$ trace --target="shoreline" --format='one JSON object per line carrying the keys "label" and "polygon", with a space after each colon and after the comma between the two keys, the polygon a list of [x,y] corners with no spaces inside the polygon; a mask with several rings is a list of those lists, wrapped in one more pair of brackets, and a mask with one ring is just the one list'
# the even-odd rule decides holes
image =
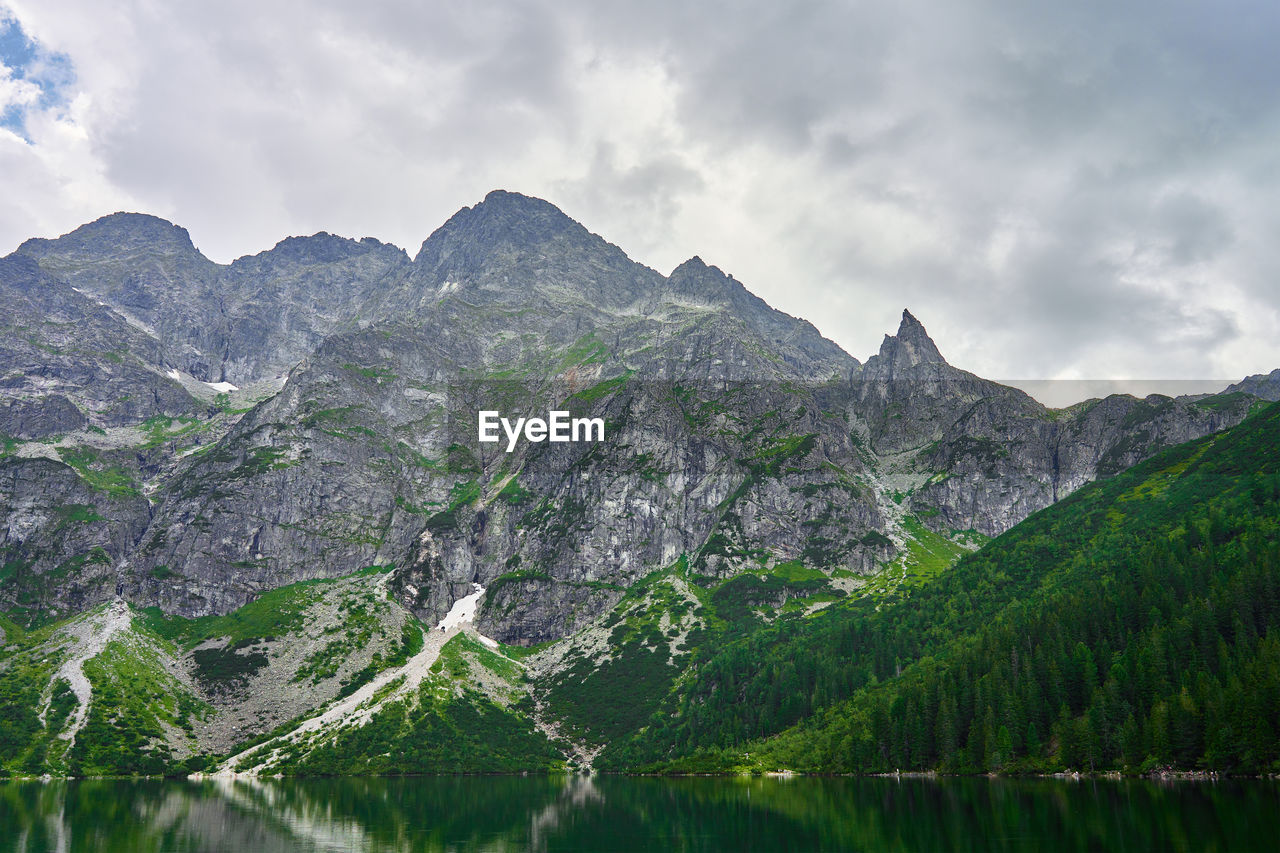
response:
{"label": "shoreline", "polygon": [[659,778],[678,779],[701,778],[768,778],[785,780],[803,778],[893,779],[968,779],[1007,780],[1052,779],[1066,781],[1139,781],[1164,782],[1280,781],[1280,773],[1260,774],[1228,774],[1215,771],[1163,769],[1142,774],[1128,774],[1118,771],[1033,773],[1013,774],[981,773],[946,773],[933,770],[859,774],[796,771],[783,769],[770,771],[665,773],[614,771],[541,771],[449,772],[398,774],[299,775],[239,773],[222,771],[213,773],[200,772],[168,775],[75,776],[35,775],[0,775],[0,782],[135,781],[181,781],[250,780],[264,779],[285,780],[382,779],[473,777],[563,777],[570,778],[609,776],[629,778]]}

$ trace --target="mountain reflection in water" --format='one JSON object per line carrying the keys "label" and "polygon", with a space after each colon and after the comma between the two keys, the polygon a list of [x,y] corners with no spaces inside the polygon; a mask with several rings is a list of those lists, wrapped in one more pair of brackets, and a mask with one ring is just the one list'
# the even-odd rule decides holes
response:
{"label": "mountain reflection in water", "polygon": [[1271,850],[1280,834],[1280,785],[1254,780],[1211,783],[1086,780],[770,778],[681,778],[498,776],[287,780],[278,779],[18,781],[0,782],[0,851],[282,851],[911,850]]}

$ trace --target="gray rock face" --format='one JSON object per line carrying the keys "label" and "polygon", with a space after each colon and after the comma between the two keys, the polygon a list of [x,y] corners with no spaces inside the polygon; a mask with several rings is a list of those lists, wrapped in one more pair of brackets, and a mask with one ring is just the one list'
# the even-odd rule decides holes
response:
{"label": "gray rock face", "polygon": [[186,230],[151,216],[120,213],[104,217],[56,240],[32,239],[21,245],[15,254],[38,260],[42,269],[108,306],[152,337],[163,350],[165,362],[203,381],[242,385],[286,372],[317,347],[327,335],[357,323],[362,307],[408,269],[408,257],[402,250],[369,238],[359,242],[322,233],[306,238],[288,238],[269,251],[223,266],[206,259],[194,246]]}
{"label": "gray rock face", "polygon": [[72,432],[83,428],[89,424],[84,413],[68,397],[57,394],[49,394],[29,399],[23,398],[0,400],[0,433],[14,438],[31,440]]}
{"label": "gray rock face", "polygon": [[1064,497],[1090,481],[1115,474],[1161,449],[1238,424],[1250,411],[1250,399],[1213,398],[1209,406],[1187,398],[1172,398],[1154,395],[1143,400],[1115,394],[1103,400],[1092,400],[1059,412],[1005,408],[983,401],[957,420],[938,442],[922,451],[920,463],[936,472],[913,497],[913,506],[938,529],[973,529],[991,537],[999,534],[1028,515]]}
{"label": "gray rock face", "polygon": [[907,311],[896,336],[887,336],[878,355],[870,358],[856,380],[859,415],[866,420],[870,441],[878,454],[908,457],[899,466],[908,476],[912,510],[939,532],[973,530],[991,537],[1099,477],[1111,476],[1162,449],[1234,425],[1245,417],[1256,399],[1243,395],[1224,395],[1203,399],[1151,396],[1142,401],[1125,394],[1087,401],[1064,410],[1049,410],[1019,390],[981,379],[947,364],[919,322]]}
{"label": "gray rock face", "polygon": [[161,344],[151,335],[129,324],[120,314],[50,274],[29,259],[16,254],[0,260],[0,296],[7,308],[0,337],[0,398],[8,412],[4,429],[13,437],[26,437],[7,431],[35,417],[25,428],[45,431],[39,438],[57,433],[48,431],[80,421],[63,404],[47,399],[54,395],[73,402],[81,411],[84,420],[105,426],[139,422],[155,415],[180,415],[193,413],[200,406],[179,383],[165,376],[166,360]]}
{"label": "gray rock face", "polygon": [[70,467],[47,459],[0,459],[0,563],[4,568],[3,595],[8,606],[37,618],[42,616],[69,615],[106,600],[115,593],[116,565],[133,549],[149,522],[148,502],[139,495],[109,495],[93,488]]}
{"label": "gray rock face", "polygon": [[985,401],[1001,412],[1042,413],[1045,409],[1023,392],[985,380],[947,364],[921,324],[905,310],[897,335],[885,337],[878,354],[869,359],[853,382],[856,394],[856,415],[866,424],[873,449],[877,454],[893,454],[920,448],[943,437],[974,406]]}
{"label": "gray rock face", "polygon": [[1280,367],[1267,374],[1257,374],[1247,377],[1242,381],[1228,387],[1224,393],[1243,393],[1270,401],[1280,401]]}
{"label": "gray rock face", "polygon": [[[6,561],[21,564],[24,580],[0,582],[0,599],[36,610],[87,606],[122,588],[129,601],[191,616],[228,611],[279,585],[394,564],[390,587],[420,617],[435,622],[475,581],[489,587],[479,627],[504,641],[530,643],[569,634],[617,602],[626,588],[657,569],[681,563],[706,583],[763,567],[794,564],[842,578],[873,573],[901,553],[918,521],[948,536],[960,530],[994,535],[1095,477],[1109,475],[1164,446],[1237,423],[1257,398],[1236,394],[1203,400],[1117,397],[1051,412],[1023,393],[951,367],[911,313],[864,366],[798,319],[774,310],[729,276],[694,257],[665,277],[633,261],[544,201],[497,191],[453,217],[426,240],[413,260],[395,246],[323,235],[284,240],[271,250],[224,266],[203,259],[184,230],[151,217],[117,213],[53,241],[30,241],[0,263],[0,286],[17,307],[0,343],[0,510]],[[484,444],[476,436],[480,409],[531,417],[555,408],[605,420],[605,442]],[[77,524],[66,524],[58,508],[75,505]]]}

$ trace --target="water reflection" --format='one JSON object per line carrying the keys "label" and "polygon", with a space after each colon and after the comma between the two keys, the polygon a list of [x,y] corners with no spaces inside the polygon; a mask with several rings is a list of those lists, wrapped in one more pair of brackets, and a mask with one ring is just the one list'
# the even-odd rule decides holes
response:
{"label": "water reflection", "polygon": [[1271,850],[1280,831],[1280,787],[1271,782],[1173,783],[1098,781],[951,779],[666,779],[610,777],[429,777],[404,779],[0,782],[0,851],[295,851],[896,850]]}

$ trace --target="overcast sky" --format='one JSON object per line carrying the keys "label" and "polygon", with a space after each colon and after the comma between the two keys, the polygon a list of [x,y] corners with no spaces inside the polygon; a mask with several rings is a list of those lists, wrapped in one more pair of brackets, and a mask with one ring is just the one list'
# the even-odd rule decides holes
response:
{"label": "overcast sky", "polygon": [[881,3],[493,2],[103,2],[0,0],[0,255],[30,236],[55,236],[115,209],[155,213],[186,227],[206,255],[223,262],[317,230],[388,240],[411,251],[455,210],[500,187],[545,198],[643,263],[665,272],[694,254],[732,274],[776,307],[806,318],[861,360],[874,352],[906,306],[924,323],[950,362],[991,378],[1239,378],[1280,364],[1280,3],[1155,0],[1056,3],[962,0]]}

